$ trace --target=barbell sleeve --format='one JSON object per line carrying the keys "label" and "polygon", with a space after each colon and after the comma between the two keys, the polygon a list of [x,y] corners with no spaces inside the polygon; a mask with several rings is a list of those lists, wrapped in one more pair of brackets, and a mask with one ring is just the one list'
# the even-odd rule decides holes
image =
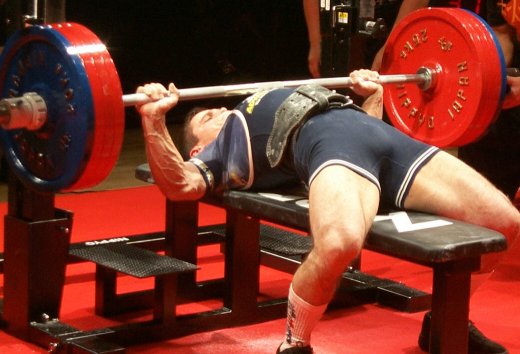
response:
{"label": "barbell sleeve", "polygon": [[[195,100],[222,97],[238,96],[252,94],[261,90],[267,89],[284,88],[295,88],[306,84],[317,85],[333,89],[343,88],[352,86],[352,80],[348,77],[335,77],[331,78],[323,78],[281,81],[277,81],[227,85],[179,89],[179,100]],[[381,75],[378,82],[382,84],[403,83],[416,83],[420,85],[424,85],[430,81],[432,75],[429,69],[420,70],[415,74]],[[125,106],[132,106],[147,103],[153,101],[149,96],[143,93],[136,93],[123,95],[123,102]]]}

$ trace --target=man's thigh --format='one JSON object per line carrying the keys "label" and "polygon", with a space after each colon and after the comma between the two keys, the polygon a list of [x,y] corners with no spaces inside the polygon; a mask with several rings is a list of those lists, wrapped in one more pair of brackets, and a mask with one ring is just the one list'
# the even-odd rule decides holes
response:
{"label": "man's thigh", "polygon": [[324,231],[334,227],[347,228],[350,234],[365,236],[368,231],[377,212],[379,203],[379,191],[375,184],[357,173],[341,165],[331,165],[320,171],[313,181],[310,187],[309,199],[311,228],[316,242],[328,238]]}
{"label": "man's thigh", "polygon": [[501,219],[511,217],[512,207],[506,196],[475,170],[460,160],[445,152],[439,152],[419,171],[413,183],[405,203],[406,209],[413,209],[453,218],[496,229],[500,224]]}

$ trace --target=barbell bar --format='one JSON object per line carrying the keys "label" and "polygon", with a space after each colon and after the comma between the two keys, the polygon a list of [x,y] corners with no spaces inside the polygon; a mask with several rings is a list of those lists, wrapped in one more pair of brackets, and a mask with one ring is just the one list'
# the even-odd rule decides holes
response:
{"label": "barbell bar", "polygon": [[[179,89],[179,100],[184,101],[250,95],[262,90],[267,90],[283,88],[296,88],[303,85],[317,85],[333,89],[347,88],[354,86],[350,77],[331,77],[324,78],[293,80],[261,82],[229,85],[220,85]],[[32,130],[37,130],[44,124],[47,116],[44,100],[35,93],[27,93],[20,98],[9,98],[0,100],[0,126],[5,130],[22,128]],[[382,85],[414,83],[422,90],[427,90],[431,88],[435,78],[436,72],[428,68],[421,67],[415,74],[405,74],[383,75],[374,81]],[[122,100],[125,107],[133,106],[153,102],[152,98],[143,93],[123,94]],[[520,76],[520,68],[506,68],[507,76]]]}
{"label": "barbell bar", "polygon": [[[148,102],[148,96],[141,94],[123,95],[117,71],[105,45],[87,27],[74,23],[35,25],[21,30],[8,39],[0,58],[0,95],[4,98],[0,107],[0,121],[5,129],[0,130],[6,158],[17,176],[31,188],[48,191],[62,191],[84,189],[97,184],[106,178],[118,159],[124,133],[124,107]],[[455,145],[477,139],[496,116],[505,92],[506,69],[500,47],[490,28],[477,16],[466,11],[457,9],[423,9],[415,12],[400,22],[387,41],[380,78],[385,90],[385,108],[392,122],[400,130],[418,139],[441,147]],[[180,101],[251,94],[260,90],[314,84],[332,88],[350,87],[350,78],[340,77],[180,89]]]}
{"label": "barbell bar", "polygon": [[[239,96],[252,94],[262,90],[266,90],[282,88],[295,88],[304,85],[318,85],[332,89],[347,88],[352,86],[352,80],[348,77],[333,77],[329,78],[323,78],[264,82],[214,86],[179,89],[179,100],[195,100],[211,98],[224,97]],[[424,68],[414,74],[406,74],[384,75],[380,76],[378,82],[382,84],[407,83],[415,83],[425,88],[430,86],[433,73],[428,69]],[[146,94],[138,93],[123,95],[123,101],[125,106],[131,106],[149,102],[152,100]]]}
{"label": "barbell bar", "polygon": [[[351,87],[353,83],[350,77],[337,77],[333,78],[325,78],[279,81],[200,87],[179,89],[179,100],[183,101],[213,98],[249,95],[262,90],[268,90],[280,88],[296,88],[303,85],[319,85],[333,89]],[[12,98],[7,98],[0,100],[0,124],[3,130],[19,129],[38,130],[45,124],[48,113],[44,99],[34,92],[29,92],[20,97]],[[415,83],[425,89],[430,87],[434,73],[426,68],[420,68],[416,74],[383,75],[375,81],[381,84],[410,83]],[[122,95],[123,105],[127,107],[152,102],[152,98],[143,93],[135,93]]]}

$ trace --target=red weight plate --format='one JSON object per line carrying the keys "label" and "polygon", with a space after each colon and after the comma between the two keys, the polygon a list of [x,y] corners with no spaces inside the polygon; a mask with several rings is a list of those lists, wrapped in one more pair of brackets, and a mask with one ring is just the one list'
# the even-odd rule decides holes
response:
{"label": "red weight plate", "polygon": [[105,46],[94,33],[82,25],[74,23],[48,25],[63,35],[72,44],[66,51],[71,55],[77,55],[81,58],[87,74],[94,103],[94,122],[92,143],[90,145],[90,151],[85,153],[86,164],[77,181],[67,189],[72,190],[84,189],[95,185],[103,181],[110,173],[118,160],[124,135],[124,124],[125,120],[121,86],[115,65]]}
{"label": "red weight plate", "polygon": [[[473,12],[467,11],[468,21],[473,24],[468,26],[468,31],[471,35],[479,49],[485,49],[481,51],[482,62],[488,64],[489,68],[482,72],[483,77],[483,81],[491,83],[483,87],[483,100],[482,104],[487,104],[489,114],[477,114],[472,124],[468,128],[463,136],[455,142],[454,146],[462,146],[473,142],[477,140],[485,134],[489,127],[497,118],[501,110],[501,103],[504,97],[507,85],[506,80],[506,68],[501,46],[492,29],[485,21]],[[471,16],[474,21],[468,20]]]}
{"label": "red weight plate", "polygon": [[428,8],[416,11],[401,21],[392,32],[387,42],[381,72],[383,74],[405,74],[416,73],[419,68],[426,67],[435,72],[432,86],[426,91],[414,84],[385,85],[385,108],[393,124],[407,134],[417,139],[440,147],[459,146],[460,142],[474,140],[485,132],[488,127],[481,123],[494,119],[503,87],[503,58],[497,51],[497,47],[493,37],[488,35],[488,30],[477,17],[465,10],[457,9]]}
{"label": "red weight plate", "polygon": [[90,159],[95,126],[94,101],[84,64],[79,55],[72,55],[66,51],[72,45],[62,34],[47,26],[31,26],[14,34],[8,39],[1,57],[0,84],[2,97],[18,97],[29,92],[34,92],[44,99],[47,107],[47,118],[45,124],[39,129],[35,131],[20,129],[0,131],[6,159],[16,176],[30,188],[47,191],[61,191],[69,189],[79,180]]}

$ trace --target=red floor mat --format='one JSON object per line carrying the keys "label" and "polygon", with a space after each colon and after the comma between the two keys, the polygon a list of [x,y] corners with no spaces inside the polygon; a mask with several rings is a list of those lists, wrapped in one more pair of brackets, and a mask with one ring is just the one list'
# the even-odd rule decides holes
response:
{"label": "red floor mat", "polygon": [[[313,336],[313,344],[317,353],[387,353],[421,353],[416,344],[423,313],[409,314],[376,305],[366,305],[353,308],[328,312],[318,326]],[[154,186],[105,192],[63,195],[57,197],[57,206],[74,212],[72,242],[137,234],[164,229],[164,199]],[[484,333],[505,345],[512,354],[520,354],[520,243],[517,243],[492,276],[471,299],[471,318]],[[177,339],[128,348],[128,353],[195,353],[199,354],[242,353],[274,353],[283,336],[285,321],[281,319],[260,324],[196,334]],[[119,323],[117,319],[105,319],[94,315],[94,264],[83,263],[68,266],[61,317],[62,321],[82,329],[100,328]],[[374,275],[403,282],[410,286],[427,291],[431,290],[431,271],[427,268],[366,251],[363,254],[363,270]],[[291,276],[262,267],[261,292],[275,296],[285,296]],[[221,276],[223,271],[220,254],[215,246],[208,246],[200,249],[202,269],[199,276],[204,279]],[[23,342],[0,331],[0,353],[46,353],[44,349]],[[202,224],[222,223],[224,214],[220,209],[204,205],[200,210]],[[128,291],[151,286],[151,280],[137,280],[125,277],[120,282],[120,291]],[[179,312],[203,311],[219,305],[218,300],[180,306]],[[3,279],[0,275],[0,295],[3,290]],[[0,209],[5,215],[6,205],[0,203]],[[4,241],[0,240],[0,250]]]}

